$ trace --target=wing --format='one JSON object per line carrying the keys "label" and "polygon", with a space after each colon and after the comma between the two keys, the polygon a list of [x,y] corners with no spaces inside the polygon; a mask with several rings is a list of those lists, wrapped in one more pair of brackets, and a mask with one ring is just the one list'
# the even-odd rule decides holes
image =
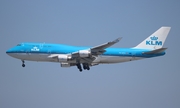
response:
{"label": "wing", "polygon": [[[95,57],[102,54],[107,51],[105,49],[113,45],[121,40],[123,38],[117,38],[116,40],[105,43],[94,47],[88,49],[80,50],[79,51],[68,54],[65,55],[70,56],[72,57],[70,58],[74,60],[74,59],[78,60],[77,59],[81,62],[92,63],[92,61],[93,61],[97,58]],[[52,58],[58,58],[59,54],[53,54],[48,57]]]}
{"label": "wing", "polygon": [[99,55],[107,51],[105,49],[113,45],[121,40],[123,38],[117,38],[116,40],[105,43],[101,45],[100,45],[90,48],[92,55]]}
{"label": "wing", "polygon": [[[107,51],[105,49],[113,45],[121,40],[123,38],[117,38],[116,40],[105,43],[91,48],[89,49],[81,50],[84,51],[90,51],[88,52],[92,53],[90,54],[95,56],[103,54],[103,53]],[[78,57],[79,55],[79,51],[75,52],[73,52],[72,55],[72,57]]]}

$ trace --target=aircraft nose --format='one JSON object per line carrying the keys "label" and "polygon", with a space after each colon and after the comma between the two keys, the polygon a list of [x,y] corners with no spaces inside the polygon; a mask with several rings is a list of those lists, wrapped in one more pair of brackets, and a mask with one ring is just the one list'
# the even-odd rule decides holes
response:
{"label": "aircraft nose", "polygon": [[6,53],[8,55],[12,57],[16,57],[15,56],[14,52],[15,54],[15,48],[11,48],[7,50]]}
{"label": "aircraft nose", "polygon": [[13,53],[13,48],[9,49],[6,51],[6,54],[11,55],[9,54]]}
{"label": "aircraft nose", "polygon": [[10,55],[11,51],[10,49],[5,52],[7,53],[5,54]]}
{"label": "aircraft nose", "polygon": [[7,54],[11,52],[10,50],[7,50],[6,53]]}

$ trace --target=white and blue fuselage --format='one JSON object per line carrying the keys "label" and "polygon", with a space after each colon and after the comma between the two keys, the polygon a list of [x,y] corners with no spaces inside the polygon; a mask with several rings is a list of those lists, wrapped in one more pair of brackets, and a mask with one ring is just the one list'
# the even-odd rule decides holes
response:
{"label": "white and blue fuselage", "polygon": [[[11,56],[15,58],[23,60],[36,61],[55,62],[60,62],[56,59],[50,58],[49,56],[53,54],[68,54],[82,50],[92,48],[90,47],[81,47],[71,46],[67,45],[57,44],[31,43],[22,43],[8,50],[6,53]],[[163,52],[156,54],[150,54],[152,55],[146,54],[142,54],[145,52],[151,51],[146,49],[128,48],[107,48],[105,53],[102,54],[97,56],[97,58],[92,62],[97,63],[116,63],[129,61],[136,60],[144,58],[148,58],[152,57],[161,56],[165,54],[165,52]],[[72,62],[74,61],[70,61],[68,62]],[[75,64],[75,61],[74,62]]]}
{"label": "white and blue fuselage", "polygon": [[164,55],[167,48],[162,48],[163,45],[170,30],[170,27],[162,27],[159,29],[138,45],[136,47],[130,48],[108,48],[118,42],[122,38],[119,38],[113,41],[108,42],[104,44],[93,47],[84,47],[74,46],[59,44],[36,43],[22,43],[6,51],[7,54],[15,58],[22,60],[23,63],[22,66],[25,67],[24,61],[29,60],[27,61],[32,61],[53,62],[57,62],[61,63],[61,67],[64,67],[77,66],[80,71],[82,71],[81,65],[83,65],[83,68],[89,70],[89,66],[97,65],[100,64],[104,64],[117,63],[130,61],[137,60],[145,58],[148,58],[160,56]]}

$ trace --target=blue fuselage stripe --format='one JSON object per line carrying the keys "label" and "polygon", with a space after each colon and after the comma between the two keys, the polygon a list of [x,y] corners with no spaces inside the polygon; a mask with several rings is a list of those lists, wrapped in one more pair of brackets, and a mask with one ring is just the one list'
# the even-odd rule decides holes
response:
{"label": "blue fuselage stripe", "polygon": [[[23,43],[18,46],[16,46],[12,48],[5,52],[8,53],[24,53],[41,54],[66,54],[76,52],[80,50],[85,50],[90,48],[92,47],[81,47],[71,46],[59,44],[47,44],[31,43]],[[135,57],[143,57],[147,58],[151,57],[160,56],[165,54],[165,52],[164,52],[157,54],[150,54],[152,55],[147,54],[143,54],[143,52],[147,52],[151,50],[143,49],[126,48],[107,48],[105,53],[104,53],[101,55],[108,56],[118,56]]]}

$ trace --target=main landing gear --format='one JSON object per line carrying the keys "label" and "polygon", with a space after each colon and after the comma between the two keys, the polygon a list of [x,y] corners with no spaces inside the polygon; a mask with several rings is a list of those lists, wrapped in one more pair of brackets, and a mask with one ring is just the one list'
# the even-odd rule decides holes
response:
{"label": "main landing gear", "polygon": [[76,65],[80,72],[82,72],[82,68],[80,63],[76,64]]}
{"label": "main landing gear", "polygon": [[22,67],[25,67],[25,62],[26,61],[22,60]]}
{"label": "main landing gear", "polygon": [[[83,69],[86,70],[90,70],[89,64],[87,63],[83,63],[82,66],[83,64]],[[76,65],[80,72],[82,72],[82,68],[80,63],[76,64]]]}
{"label": "main landing gear", "polygon": [[87,70],[85,69],[90,70],[89,64],[87,63],[83,63],[83,69],[85,70]]}

